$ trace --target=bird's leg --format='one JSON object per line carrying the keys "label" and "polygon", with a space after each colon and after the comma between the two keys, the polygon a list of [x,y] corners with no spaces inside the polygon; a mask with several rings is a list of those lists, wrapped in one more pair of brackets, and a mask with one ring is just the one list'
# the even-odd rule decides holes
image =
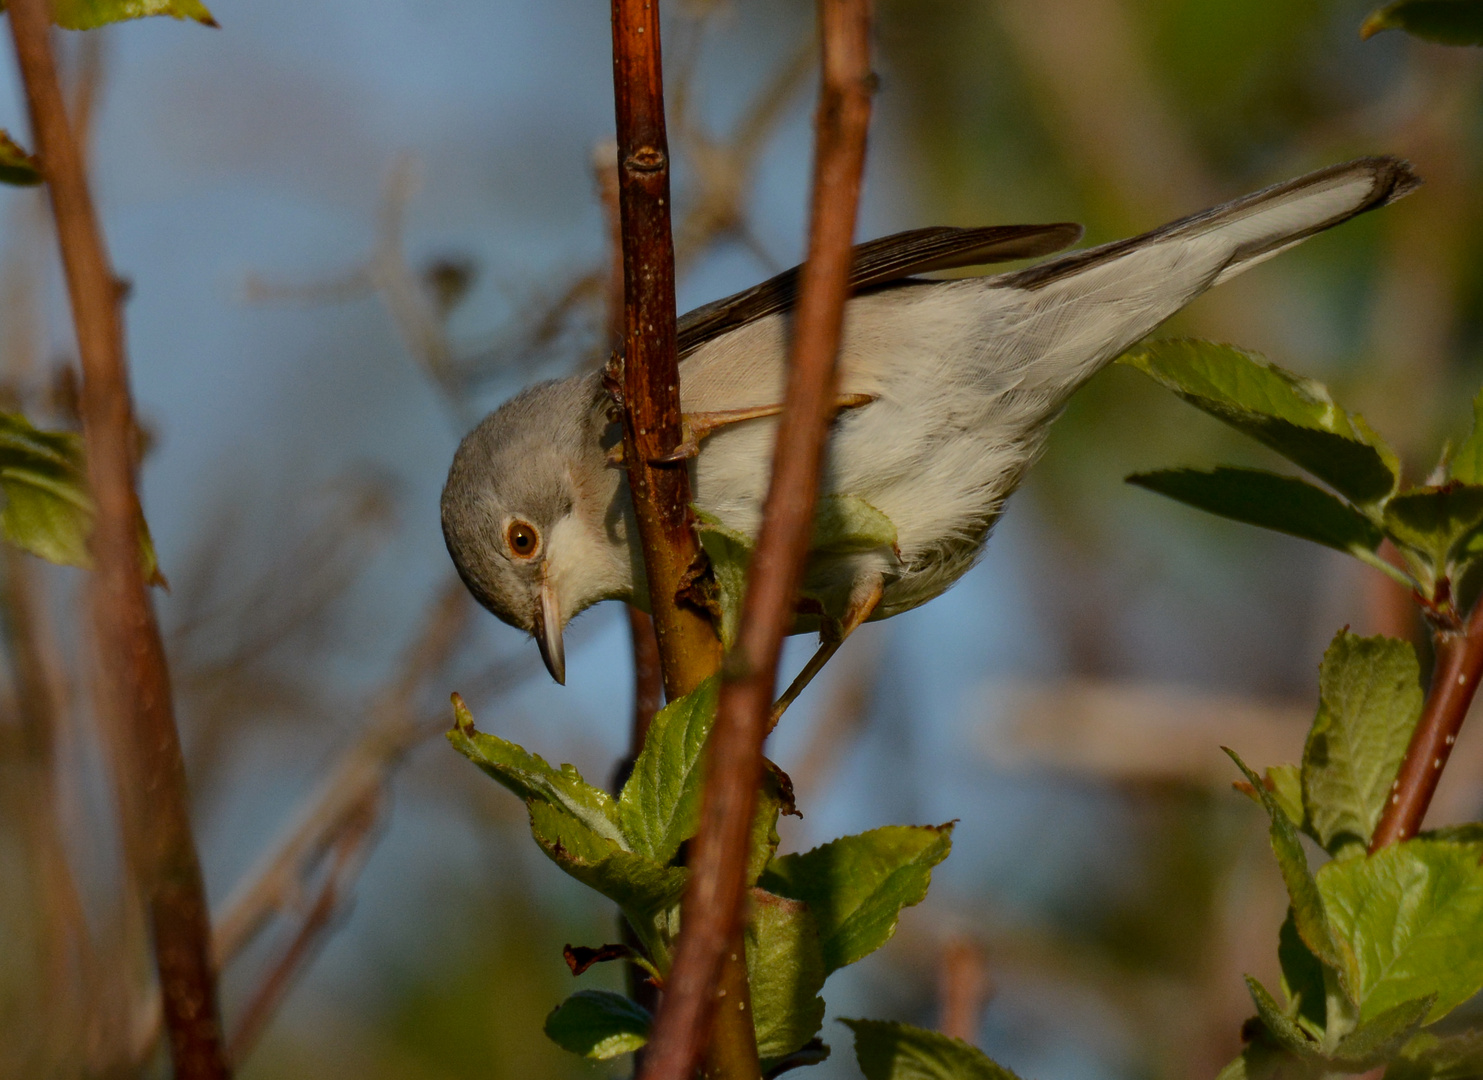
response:
{"label": "bird's leg", "polygon": [[787,708],[793,703],[844,642],[873,612],[881,600],[884,584],[883,578],[878,574],[872,576],[867,582],[853,589],[842,620],[825,622],[819,648],[773,706],[767,730],[774,728]]}
{"label": "bird's leg", "polygon": [[[698,455],[700,441],[722,428],[740,422],[777,415],[782,412],[782,404],[681,414],[682,441],[672,452],[652,459],[654,464],[669,464],[686,460]],[[835,404],[836,410],[861,407],[875,400],[875,394],[845,394],[838,397]]]}

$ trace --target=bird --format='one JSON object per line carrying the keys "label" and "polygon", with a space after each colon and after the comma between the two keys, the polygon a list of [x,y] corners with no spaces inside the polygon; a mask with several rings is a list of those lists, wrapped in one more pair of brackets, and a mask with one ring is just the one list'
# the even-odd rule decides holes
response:
{"label": "bird", "polygon": [[[809,556],[804,591],[827,601],[801,610],[792,631],[820,630],[821,646],[778,703],[785,708],[857,626],[915,608],[943,593],[976,562],[1006,502],[1044,447],[1049,427],[1076,389],[1199,295],[1318,233],[1411,193],[1422,183],[1406,161],[1378,155],[1320,169],[1123,240],[1045,258],[1079,241],[1083,230],[1073,224],[917,229],[854,248],[837,373],[839,397],[821,475],[820,498],[845,497],[888,519],[895,536]],[[647,588],[626,475],[613,461],[622,434],[601,371],[530,385],[487,416],[459,443],[441,495],[441,520],[448,553],[470,593],[499,619],[533,635],[551,677],[565,681],[564,628],[576,614],[603,600],[625,600],[647,608]],[[759,285],[691,312],[678,320],[680,398],[685,441],[675,456],[690,470],[693,503],[704,519],[751,539],[760,527],[785,379],[791,314],[799,288],[797,267]],[[922,273],[1036,257],[1038,264],[993,275],[925,280]]]}

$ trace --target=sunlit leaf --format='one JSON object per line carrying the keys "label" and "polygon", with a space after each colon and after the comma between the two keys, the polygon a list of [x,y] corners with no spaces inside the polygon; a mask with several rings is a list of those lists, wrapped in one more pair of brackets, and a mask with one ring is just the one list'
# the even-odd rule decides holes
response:
{"label": "sunlit leaf", "polygon": [[[88,486],[82,436],[71,432],[48,432],[35,428],[20,414],[0,413],[0,488],[6,503],[0,515],[0,532],[9,543],[55,563],[90,568],[93,561],[87,544],[94,526],[95,508]],[[146,579],[152,584],[163,584],[152,543],[141,521],[140,550]]]}
{"label": "sunlit leaf", "polygon": [[0,129],[0,183],[18,186],[33,186],[43,182],[38,163],[35,158],[16,143],[7,131]]}
{"label": "sunlit leaf", "polygon": [[1362,1023],[1410,1001],[1436,996],[1426,1022],[1436,1021],[1483,987],[1483,874],[1477,847],[1432,840],[1413,840],[1391,845],[1367,857],[1329,862],[1317,873],[1317,884],[1334,933],[1347,942],[1353,955],[1355,976],[1349,987]]}
{"label": "sunlit leaf", "polygon": [[630,849],[664,865],[674,858],[682,842],[694,835],[698,822],[703,774],[703,751],[715,718],[719,678],[713,675],[690,693],[662,708],[653,719],[642,750],[620,795],[617,814]]}
{"label": "sunlit leaf", "polygon": [[1401,1003],[1360,1024],[1340,1041],[1329,1056],[1344,1065],[1347,1070],[1358,1072],[1378,1066],[1390,1060],[1407,1044],[1425,1022],[1435,1003],[1435,997],[1428,997]]}
{"label": "sunlit leaf", "polygon": [[1483,45],[1483,0],[1401,0],[1374,11],[1362,24],[1360,33],[1364,39],[1384,30],[1400,29],[1420,38],[1448,45]]}
{"label": "sunlit leaf", "polygon": [[1302,787],[1301,770],[1299,766],[1290,764],[1271,766],[1266,770],[1267,789],[1281,809],[1298,828],[1303,829],[1306,825],[1306,813],[1302,799]]}
{"label": "sunlit leaf", "polygon": [[1221,466],[1210,471],[1182,468],[1131,475],[1126,481],[1214,514],[1291,535],[1350,553],[1375,551],[1383,539],[1382,531],[1364,516],[1334,496],[1302,480],[1259,470]]}
{"label": "sunlit leaf", "polygon": [[582,990],[573,994],[549,1014],[544,1025],[546,1035],[561,1048],[588,1058],[604,1060],[637,1050],[647,1042],[652,1019],[647,1010],[625,996],[601,990]]}
{"label": "sunlit leaf", "polygon": [[1320,705],[1304,749],[1302,775],[1305,812],[1316,838],[1333,854],[1348,845],[1367,846],[1391,793],[1391,787],[1423,706],[1419,664],[1410,643],[1382,637],[1363,638],[1344,630],[1337,635],[1326,652],[1320,669]]}
{"label": "sunlit leaf", "polygon": [[1354,961],[1344,940],[1333,933],[1316,881],[1309,867],[1296,826],[1278,804],[1259,776],[1246,765],[1233,750],[1225,750],[1255,790],[1270,819],[1270,841],[1289,895],[1294,925],[1302,941],[1320,961],[1336,971],[1346,981],[1354,977]]}
{"label": "sunlit leaf", "polygon": [[1394,490],[1400,468],[1394,455],[1360,419],[1338,407],[1322,384],[1290,373],[1252,354],[1227,345],[1185,339],[1150,342],[1123,356],[1120,361],[1137,368],[1195,405],[1275,450],[1361,506],[1380,502]]}
{"label": "sunlit leaf", "polygon": [[836,840],[804,853],[787,855],[772,861],[758,882],[766,890],[806,902],[817,918],[826,968],[830,972],[858,960],[883,945],[894,934],[901,908],[919,903],[926,896],[933,867],[947,856],[951,847],[952,824],[935,827],[890,826]]}
{"label": "sunlit leaf", "polygon": [[72,30],[87,30],[113,23],[152,16],[168,16],[178,19],[195,21],[213,27],[218,25],[208,9],[198,0],[51,0],[53,20],[58,26]]}
{"label": "sunlit leaf", "polygon": [[[747,961],[753,1019],[759,1057],[765,1061],[777,1059],[800,1049],[819,1032],[826,1007],[820,995],[826,976],[816,921],[806,904],[753,888],[749,893],[749,910],[745,933]],[[722,998],[717,1008],[736,1007]]]}
{"label": "sunlit leaf", "polygon": [[1474,421],[1472,429],[1467,437],[1452,454],[1448,462],[1448,474],[1450,479],[1466,484],[1483,485],[1483,391],[1479,391],[1473,402]]}
{"label": "sunlit leaf", "polygon": [[858,1064],[867,1080],[1019,1080],[1013,1072],[995,1062],[980,1050],[964,1041],[902,1023],[842,1018],[840,1022],[850,1027],[855,1034],[855,1051]]}

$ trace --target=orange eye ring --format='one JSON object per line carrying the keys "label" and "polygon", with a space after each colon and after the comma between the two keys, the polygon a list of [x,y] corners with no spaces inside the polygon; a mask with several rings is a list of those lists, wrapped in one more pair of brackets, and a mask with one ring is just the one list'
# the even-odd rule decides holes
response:
{"label": "orange eye ring", "polygon": [[509,523],[506,530],[506,541],[509,550],[515,559],[526,560],[534,557],[540,546],[540,539],[538,530],[528,522],[517,519]]}

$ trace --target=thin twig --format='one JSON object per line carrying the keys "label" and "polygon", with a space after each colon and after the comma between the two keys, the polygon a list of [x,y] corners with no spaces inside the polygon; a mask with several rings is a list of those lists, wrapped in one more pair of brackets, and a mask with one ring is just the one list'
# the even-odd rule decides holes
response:
{"label": "thin twig", "polygon": [[943,948],[938,968],[939,1029],[943,1034],[968,1042],[975,1042],[981,1014],[993,990],[984,949],[972,939],[959,937],[948,942]]}
{"label": "thin twig", "polygon": [[729,659],[711,744],[700,830],[693,844],[690,878],[682,908],[682,932],[643,1074],[645,1080],[688,1080],[705,1044],[707,1022],[716,1006],[724,959],[733,959],[742,913],[746,845],[761,772],[761,747],[770,714],[782,639],[791,627],[812,523],[824,445],[835,398],[835,372],[870,113],[869,0],[819,0],[823,79],[818,110],[809,248],[795,321],[785,405],[778,430],[773,473],[747,587],[736,653]]}
{"label": "thin twig", "polygon": [[1371,853],[1391,844],[1415,836],[1421,827],[1444,768],[1483,675],[1483,603],[1477,603],[1462,631],[1438,631],[1434,638],[1436,656],[1432,680],[1423,710],[1393,785],[1391,797],[1371,838]]}
{"label": "thin twig", "polygon": [[175,1074],[181,1080],[214,1080],[230,1075],[223,1051],[210,955],[208,910],[188,810],[186,783],[163,646],[143,575],[139,543],[141,514],[134,486],[135,424],[128,390],[117,288],[89,193],[82,158],[68,119],[51,47],[49,7],[44,0],[15,0],[10,5],[11,26],[35,141],[55,219],[83,372],[81,403],[90,487],[95,501],[93,616],[105,687],[104,711],[119,730],[116,766],[126,851],[140,869],[139,882],[146,895]]}

